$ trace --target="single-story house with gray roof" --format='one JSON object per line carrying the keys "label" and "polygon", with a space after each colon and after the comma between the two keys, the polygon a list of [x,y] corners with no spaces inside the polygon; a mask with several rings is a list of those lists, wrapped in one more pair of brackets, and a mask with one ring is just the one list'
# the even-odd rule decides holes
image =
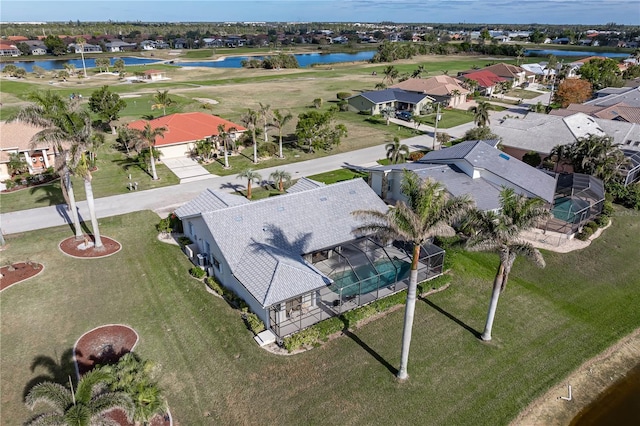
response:
{"label": "single-story house with gray roof", "polygon": [[[193,242],[184,249],[190,258],[226,288],[234,291],[265,324],[270,333],[281,338],[314,324],[322,320],[402,290],[408,285],[411,255],[401,243],[384,244],[366,235],[355,235],[353,231],[363,223],[351,213],[356,210],[376,210],[384,213],[388,207],[362,178],[328,185],[304,179],[292,187],[293,191],[279,196],[250,202],[239,196],[209,189],[174,211],[181,220],[185,235]],[[432,245],[423,245],[418,272],[420,282],[442,274],[444,251]]]}
{"label": "single-story house with gray roof", "polygon": [[359,111],[365,111],[369,112],[373,115],[381,114],[385,108],[391,108],[398,111],[408,111],[415,115],[419,115],[424,106],[434,101],[434,98],[422,93],[411,92],[400,89],[386,89],[382,90],[364,92],[347,98],[347,102],[352,109]]}
{"label": "single-story house with gray roof", "polygon": [[551,205],[554,199],[556,184],[555,178],[495,148],[497,141],[485,141],[480,140],[463,142],[448,148],[430,152],[416,162],[412,163],[372,167],[366,169],[371,175],[370,181],[372,189],[380,196],[391,203],[397,200],[406,200],[400,189],[404,170],[410,170],[425,179],[430,178],[442,183],[449,193],[455,196],[469,195],[475,202],[478,208],[484,210],[496,210],[500,209],[499,194],[502,187],[509,187],[528,197],[539,197]]}

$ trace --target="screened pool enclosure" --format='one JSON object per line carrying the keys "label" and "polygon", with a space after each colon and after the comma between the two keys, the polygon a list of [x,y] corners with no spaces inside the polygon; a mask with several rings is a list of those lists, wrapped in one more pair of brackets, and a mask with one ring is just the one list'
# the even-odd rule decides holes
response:
{"label": "screened pool enclosure", "polygon": [[583,225],[594,218],[601,213],[605,197],[604,187],[602,181],[590,175],[574,173],[575,174],[559,174],[557,178],[556,192],[554,202],[552,209],[552,218],[547,222],[546,229],[567,234],[578,232]]}
{"label": "screened pool enclosure", "polygon": [[[320,273],[329,278],[330,284],[324,287],[271,307],[270,312],[271,329],[276,335],[283,337],[308,327],[318,322],[403,290],[408,287],[411,265],[412,245],[400,242],[387,245],[382,245],[370,237],[361,238],[327,249],[308,254],[304,258],[313,265]],[[442,275],[445,251],[432,244],[426,244],[421,247],[418,268],[418,283]]]}

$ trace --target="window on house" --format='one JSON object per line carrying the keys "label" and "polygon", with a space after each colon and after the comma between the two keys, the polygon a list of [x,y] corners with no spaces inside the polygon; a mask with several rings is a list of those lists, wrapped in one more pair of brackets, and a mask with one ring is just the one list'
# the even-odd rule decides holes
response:
{"label": "window on house", "polygon": [[189,233],[192,237],[193,235],[193,226],[192,222],[189,221],[188,224]]}

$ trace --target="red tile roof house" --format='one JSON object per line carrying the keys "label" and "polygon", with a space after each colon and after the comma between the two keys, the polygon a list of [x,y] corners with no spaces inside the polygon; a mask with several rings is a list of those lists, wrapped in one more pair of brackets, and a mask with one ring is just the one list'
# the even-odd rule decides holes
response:
{"label": "red tile roof house", "polygon": [[[483,68],[483,70],[491,72],[513,83],[513,87],[520,86],[526,82],[533,83],[535,80],[535,75],[521,67],[504,63],[499,63]],[[458,76],[466,76],[466,74],[477,72],[479,70],[469,70],[458,73]]]}
{"label": "red tile roof house", "polygon": [[489,96],[493,93],[496,86],[502,82],[507,81],[505,78],[499,76],[492,72],[488,70],[480,70],[478,71],[469,73],[464,75],[459,78],[463,83],[467,80],[472,80],[478,82],[478,91],[483,95]]}
{"label": "red tile roof house", "polygon": [[2,40],[4,41],[0,41],[0,56],[19,56],[21,53],[14,42],[9,42]]}
{"label": "red tile roof house", "polygon": [[0,182],[11,177],[8,168],[9,159],[12,153],[19,153],[25,160],[28,166],[29,173],[33,175],[42,173],[49,167],[54,165],[55,152],[47,143],[40,143],[33,146],[31,142],[33,136],[44,129],[17,122],[0,122]]}
{"label": "red tile roof house", "polygon": [[195,145],[195,142],[210,137],[214,137],[218,135],[218,126],[223,125],[226,131],[234,127],[236,131],[232,133],[232,137],[235,141],[247,128],[216,116],[200,112],[193,112],[189,113],[178,113],[160,117],[150,121],[144,120],[138,120],[128,124],[128,128],[142,130],[149,121],[152,128],[165,127],[164,137],[157,137],[154,145],[162,154],[166,158],[182,157],[190,154]]}

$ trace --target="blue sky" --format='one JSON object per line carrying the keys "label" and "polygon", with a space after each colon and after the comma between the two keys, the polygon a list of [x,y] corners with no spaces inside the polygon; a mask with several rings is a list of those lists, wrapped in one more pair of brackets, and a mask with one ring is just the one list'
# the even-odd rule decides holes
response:
{"label": "blue sky", "polygon": [[320,22],[370,22],[391,21],[401,23],[413,22],[424,23],[502,23],[577,24],[594,25],[612,22],[628,25],[640,25],[640,2],[617,0],[267,0],[263,1],[249,0],[211,0],[191,1],[169,0],[130,1],[114,0],[110,1],[80,0],[63,1],[53,0],[2,0],[0,4],[0,22],[63,21],[104,21],[191,22],[253,21]]}

